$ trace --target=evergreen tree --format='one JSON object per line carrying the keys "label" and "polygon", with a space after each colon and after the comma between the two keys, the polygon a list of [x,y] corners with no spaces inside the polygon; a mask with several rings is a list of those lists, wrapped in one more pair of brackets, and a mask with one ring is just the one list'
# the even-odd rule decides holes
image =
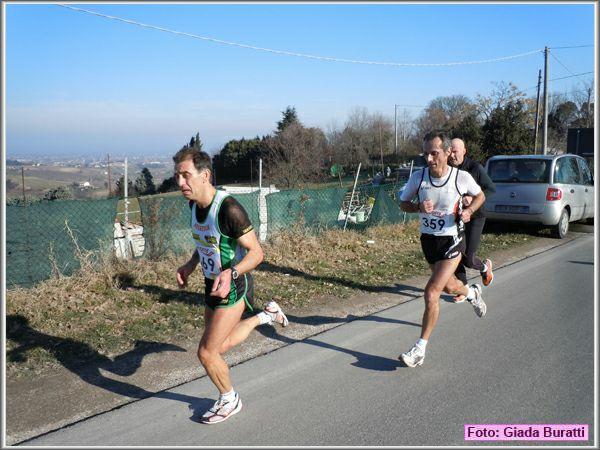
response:
{"label": "evergreen tree", "polygon": [[258,161],[264,152],[264,139],[257,137],[253,139],[249,139],[232,140],[226,143],[219,153],[213,157],[213,168],[219,175],[219,181],[221,185],[224,182],[255,180],[258,169]]}
{"label": "evergreen tree", "polygon": [[162,193],[178,191],[179,187],[173,175],[172,177],[165,178],[159,186],[157,190],[158,193]]}
{"label": "evergreen tree", "polygon": [[203,144],[202,144],[199,133],[198,131],[195,136],[196,137],[192,136],[188,145],[187,145],[183,147],[198,149],[196,150],[202,151]]}
{"label": "evergreen tree", "polygon": [[483,135],[482,132],[482,126],[476,112],[473,111],[467,115],[451,129],[451,134],[452,138],[461,138],[465,143],[469,157],[483,164],[486,161],[487,157],[486,153],[482,150],[481,144]]}
{"label": "evergreen tree", "polygon": [[297,114],[295,107],[288,106],[285,111],[282,112],[282,120],[277,122],[277,129],[276,134],[280,134],[282,132],[290,125],[294,123],[300,123]]}
{"label": "evergreen tree", "polygon": [[148,168],[144,167],[135,182],[135,189],[138,195],[152,195],[156,193],[156,187],[154,183],[152,174]]}
{"label": "evergreen tree", "polygon": [[528,114],[522,101],[518,100],[509,102],[503,107],[499,106],[493,110],[483,126],[483,133],[482,146],[484,151],[490,156],[501,154],[523,154],[532,152],[533,148],[533,138],[532,131],[528,125]]}

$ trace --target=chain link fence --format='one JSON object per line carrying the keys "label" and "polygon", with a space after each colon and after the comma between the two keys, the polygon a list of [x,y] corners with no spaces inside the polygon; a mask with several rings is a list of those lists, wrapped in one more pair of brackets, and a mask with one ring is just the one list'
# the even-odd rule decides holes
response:
{"label": "chain link fence", "polygon": [[11,287],[17,285],[29,286],[48,278],[58,272],[69,275],[79,268],[78,251],[106,249],[113,245],[113,231],[118,199],[105,200],[65,200],[43,201],[22,206],[6,206],[6,286]]}
{"label": "chain link fence", "polygon": [[[68,276],[80,267],[77,256],[80,250],[110,250],[122,257],[132,256],[157,260],[171,252],[177,255],[191,255],[195,247],[190,232],[191,211],[187,200],[177,192],[129,199],[135,205],[129,217],[129,228],[125,228],[123,222],[123,199],[45,201],[27,205],[6,207],[6,283],[8,287],[30,286],[59,272]],[[413,220],[418,214],[404,214],[398,207],[396,194],[403,181],[375,186],[366,182],[354,189],[345,187],[279,190],[272,188],[224,188],[242,204],[262,241],[280,230],[300,226],[317,233],[325,229],[340,228],[363,230],[367,227]],[[121,251],[118,242],[142,243],[129,254]],[[138,229],[140,235],[131,236]]]}

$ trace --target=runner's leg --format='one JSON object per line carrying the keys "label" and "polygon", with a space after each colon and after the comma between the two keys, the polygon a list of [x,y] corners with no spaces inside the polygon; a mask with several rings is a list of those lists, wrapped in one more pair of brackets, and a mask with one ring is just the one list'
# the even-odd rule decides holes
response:
{"label": "runner's leg", "polygon": [[218,389],[221,394],[229,392],[232,388],[227,364],[221,355],[220,351],[225,341],[239,322],[245,307],[244,301],[239,301],[235,305],[228,308],[217,308],[213,311],[208,308],[205,311],[205,330],[199,345],[198,352],[198,356],[208,375]]}
{"label": "runner's leg", "polygon": [[432,275],[425,288],[425,310],[423,316],[421,338],[428,341],[439,316],[439,302],[440,296],[447,284],[449,280],[453,275],[460,260],[461,256],[455,258],[440,260],[434,264]]}

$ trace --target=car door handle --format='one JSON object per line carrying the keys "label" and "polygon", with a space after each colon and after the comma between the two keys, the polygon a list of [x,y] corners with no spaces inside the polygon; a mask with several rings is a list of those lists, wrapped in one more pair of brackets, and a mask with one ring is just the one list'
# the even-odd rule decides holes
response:
{"label": "car door handle", "polygon": [[589,189],[585,188],[585,192],[588,192],[588,190]]}
{"label": "car door handle", "polygon": [[572,189],[571,188],[570,193],[574,193],[574,189]]}

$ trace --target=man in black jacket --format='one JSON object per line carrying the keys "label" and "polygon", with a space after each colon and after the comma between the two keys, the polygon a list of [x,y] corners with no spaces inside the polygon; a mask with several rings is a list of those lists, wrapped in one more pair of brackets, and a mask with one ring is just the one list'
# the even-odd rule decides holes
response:
{"label": "man in black jacket", "polygon": [[[467,286],[466,267],[480,271],[484,286],[488,286],[492,283],[494,276],[492,270],[492,262],[489,258],[482,261],[476,255],[485,221],[483,208],[479,208],[465,225],[466,251],[456,270],[455,276]],[[495,186],[483,167],[476,161],[465,155],[467,151],[463,140],[456,138],[451,140],[451,153],[448,159],[449,164],[461,170],[469,172],[483,191],[486,197],[491,193],[495,192]],[[454,297],[454,302],[459,303],[465,301],[465,297],[461,295]],[[469,196],[464,196],[464,201],[466,207],[472,200]]]}

